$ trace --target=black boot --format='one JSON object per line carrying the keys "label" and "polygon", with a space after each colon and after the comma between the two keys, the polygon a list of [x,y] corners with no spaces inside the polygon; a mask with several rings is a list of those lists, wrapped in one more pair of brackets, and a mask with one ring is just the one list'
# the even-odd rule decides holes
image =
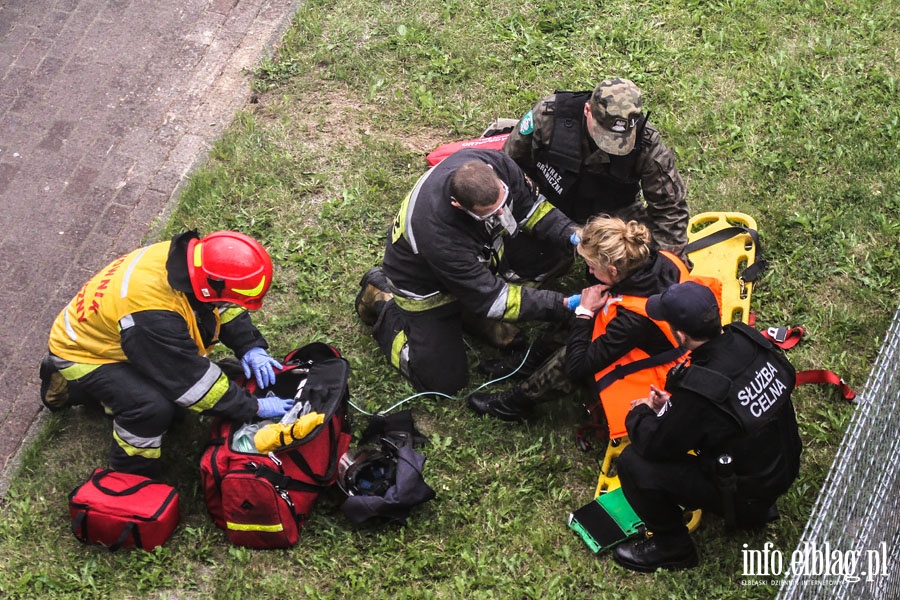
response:
{"label": "black boot", "polygon": [[661,568],[671,570],[685,569],[696,567],[699,561],[697,552],[688,532],[681,534],[657,535],[647,538],[626,541],[614,548],[613,557],[616,562],[627,569],[642,572],[653,572]]}
{"label": "black boot", "polygon": [[514,387],[495,394],[477,393],[470,395],[466,404],[478,415],[488,415],[504,421],[513,422],[523,421],[528,417],[532,403],[524,397],[520,388]]}
{"label": "black boot", "polygon": [[754,530],[758,530],[764,528],[767,524],[778,520],[780,514],[776,505],[772,500],[746,500],[739,503],[738,510],[738,515],[736,526],[743,529]]}
{"label": "black boot", "polygon": [[376,266],[367,271],[360,282],[360,290],[355,301],[356,312],[365,325],[374,325],[382,309],[387,301],[393,298],[388,281],[380,266]]}
{"label": "black boot", "polygon": [[558,347],[538,339],[526,350],[513,352],[500,358],[483,360],[475,368],[481,373],[492,378],[502,377],[515,373],[514,378],[523,379],[533,374],[542,363],[558,349]]}
{"label": "black boot", "polygon": [[46,353],[42,359],[40,364],[39,373],[41,381],[40,392],[40,396],[44,405],[51,411],[58,411],[63,409],[70,405],[69,388],[68,383],[58,369],[49,353]]}

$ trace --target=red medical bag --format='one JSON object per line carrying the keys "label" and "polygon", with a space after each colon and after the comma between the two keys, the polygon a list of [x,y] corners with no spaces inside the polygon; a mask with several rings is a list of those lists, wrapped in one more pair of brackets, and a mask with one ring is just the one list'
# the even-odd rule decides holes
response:
{"label": "red medical bag", "polygon": [[217,526],[223,529],[233,544],[255,548],[286,548],[295,544],[319,494],[336,482],[339,457],[348,449],[351,439],[349,420],[347,416],[349,365],[332,346],[321,343],[313,343],[288,354],[283,362],[284,369],[276,372],[276,382],[271,388],[256,390],[254,381],[246,383],[247,389],[259,395],[271,390],[278,397],[293,397],[299,392],[298,402],[310,402],[313,411],[324,414],[324,421],[308,434],[267,454],[235,449],[235,433],[242,425],[225,419],[216,420],[201,461],[201,479],[208,511]]}
{"label": "red medical bag", "polygon": [[105,545],[110,551],[133,547],[150,550],[164,543],[170,536],[179,522],[178,494],[173,487],[142,476],[98,468],[86,482],[72,491],[68,497],[74,535],[84,543]]}

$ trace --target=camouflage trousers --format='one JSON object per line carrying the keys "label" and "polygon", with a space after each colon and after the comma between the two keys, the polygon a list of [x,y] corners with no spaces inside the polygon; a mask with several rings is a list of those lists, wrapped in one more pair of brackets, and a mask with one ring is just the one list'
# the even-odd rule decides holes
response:
{"label": "camouflage trousers", "polygon": [[566,347],[562,346],[547,358],[529,377],[519,384],[523,397],[535,404],[545,401],[553,400],[572,393],[578,389],[578,384],[567,377],[565,367]]}

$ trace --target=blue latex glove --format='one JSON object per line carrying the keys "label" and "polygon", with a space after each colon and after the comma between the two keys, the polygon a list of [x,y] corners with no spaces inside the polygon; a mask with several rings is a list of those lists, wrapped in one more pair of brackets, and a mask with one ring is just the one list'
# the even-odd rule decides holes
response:
{"label": "blue latex glove", "polygon": [[288,399],[272,396],[258,398],[258,410],[257,415],[262,418],[266,419],[283,417],[294,405],[294,399]]}
{"label": "blue latex glove", "polygon": [[245,377],[250,378],[252,374],[255,378],[259,387],[264,388],[271,386],[275,383],[275,375],[274,368],[283,369],[282,365],[268,354],[265,349],[258,347],[254,347],[245,353],[241,359]]}
{"label": "blue latex glove", "polygon": [[573,232],[570,236],[569,240],[570,242],[573,246],[577,246],[581,241],[580,237],[577,233]]}
{"label": "blue latex glove", "polygon": [[580,294],[576,294],[566,298],[566,305],[570,311],[574,311],[576,307],[580,304],[582,295]]}

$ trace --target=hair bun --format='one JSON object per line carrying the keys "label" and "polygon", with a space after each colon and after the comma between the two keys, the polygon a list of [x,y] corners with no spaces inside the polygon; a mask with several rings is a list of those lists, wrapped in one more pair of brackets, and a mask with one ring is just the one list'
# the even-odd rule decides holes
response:
{"label": "hair bun", "polygon": [[648,244],[652,238],[649,229],[642,223],[635,220],[631,220],[626,223],[625,237],[628,242],[635,242],[643,244]]}

